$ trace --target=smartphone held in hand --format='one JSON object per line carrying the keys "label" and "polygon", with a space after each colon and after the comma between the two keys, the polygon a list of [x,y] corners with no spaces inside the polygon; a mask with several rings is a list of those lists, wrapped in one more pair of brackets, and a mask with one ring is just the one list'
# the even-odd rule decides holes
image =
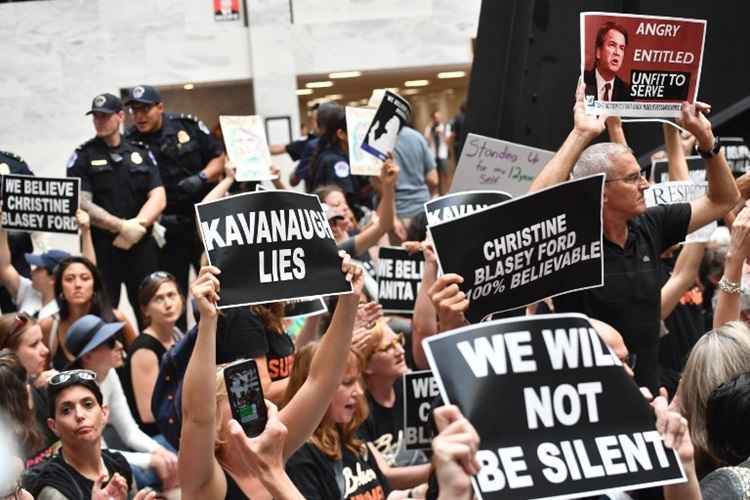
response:
{"label": "smartphone held in hand", "polygon": [[239,422],[248,437],[255,437],[263,431],[267,423],[268,415],[259,373],[256,361],[251,359],[236,362],[226,367],[224,371],[224,376],[232,417]]}

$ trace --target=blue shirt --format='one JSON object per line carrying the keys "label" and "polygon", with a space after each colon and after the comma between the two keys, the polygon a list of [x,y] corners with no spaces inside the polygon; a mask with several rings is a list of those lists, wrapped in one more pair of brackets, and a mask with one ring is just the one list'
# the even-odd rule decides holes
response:
{"label": "blue shirt", "polygon": [[409,127],[404,127],[399,134],[398,141],[394,150],[395,160],[401,169],[395,192],[396,213],[400,217],[414,217],[424,210],[423,204],[431,198],[425,178],[436,166],[434,157],[425,138],[419,132]]}

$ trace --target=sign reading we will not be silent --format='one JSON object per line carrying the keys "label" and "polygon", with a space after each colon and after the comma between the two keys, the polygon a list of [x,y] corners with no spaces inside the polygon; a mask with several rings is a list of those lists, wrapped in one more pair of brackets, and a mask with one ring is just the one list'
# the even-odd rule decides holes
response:
{"label": "sign reading we will not be silent", "polygon": [[481,439],[481,447],[476,456],[481,468],[474,480],[475,491],[481,499],[504,500],[523,498],[575,498],[599,494],[612,489],[637,489],[685,481],[681,464],[675,452],[666,448],[655,426],[654,414],[633,380],[624,369],[621,362],[606,346],[585,316],[578,314],[558,314],[506,319],[472,325],[426,339],[423,343],[428,361],[446,404],[456,404],[476,429]]}
{"label": "sign reading we will not be silent", "polygon": [[317,196],[287,191],[271,190],[245,193],[210,202],[195,205],[204,244],[210,264],[220,268],[221,293],[220,308],[329,295],[334,295],[351,292],[352,288],[341,271],[341,260],[329,225]]}
{"label": "sign reading we will not be silent", "polygon": [[555,153],[549,151],[470,133],[467,137],[458,162],[455,175],[450,189],[451,193],[470,190],[498,190],[506,192],[516,198],[527,193],[533,180],[552,157]]}

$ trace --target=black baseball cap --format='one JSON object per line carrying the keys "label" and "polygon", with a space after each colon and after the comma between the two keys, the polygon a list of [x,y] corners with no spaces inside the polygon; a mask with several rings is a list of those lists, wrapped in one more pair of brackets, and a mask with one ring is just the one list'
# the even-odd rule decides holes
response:
{"label": "black baseball cap", "polygon": [[92,351],[119,333],[124,326],[124,322],[118,322],[108,323],[97,316],[89,314],[82,317],[75,321],[70,327],[66,335],[65,346],[67,349],[75,358],[67,367],[75,367],[81,358],[86,354]]}
{"label": "black baseball cap", "polygon": [[104,93],[96,96],[92,101],[91,110],[86,113],[87,116],[95,112],[98,112],[110,114],[116,113],[123,110],[123,104],[119,98],[112,94]]}
{"label": "black baseball cap", "polygon": [[161,96],[159,91],[155,87],[147,85],[140,85],[131,89],[127,100],[125,104],[129,105],[133,103],[153,104],[161,102]]}

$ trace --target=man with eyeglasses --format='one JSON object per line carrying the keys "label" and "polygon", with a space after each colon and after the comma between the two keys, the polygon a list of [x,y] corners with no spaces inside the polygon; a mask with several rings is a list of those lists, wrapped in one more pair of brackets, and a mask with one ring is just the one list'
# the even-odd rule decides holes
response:
{"label": "man with eyeglasses", "polygon": [[91,109],[85,114],[92,115],[96,136],[78,147],[68,162],[67,176],[81,178],[81,207],[89,213],[92,226],[92,236],[98,267],[101,271],[109,297],[115,305],[119,303],[121,284],[125,284],[131,305],[136,306],[138,286],[144,277],[158,269],[158,249],[150,230],[166,206],[166,197],[154,156],[145,144],[124,138],[119,132],[124,118],[122,102],[115,95],[104,93],[93,98]]}
{"label": "man with eyeglasses", "polygon": [[[165,112],[160,92],[154,86],[140,85],[132,89],[126,102],[130,109],[134,124],[126,133],[126,137],[146,143],[156,156],[166,192],[167,204],[160,222],[166,230],[166,244],[160,249],[160,269],[168,271],[177,278],[180,290],[188,290],[189,269],[191,265],[198,271],[200,258],[203,248],[198,235],[195,220],[194,204],[200,202],[215,182],[219,180],[224,171],[224,153],[222,145],[211,135],[209,129],[193,115]],[[179,326],[185,329],[184,314]]]}
{"label": "man with eyeglasses", "polygon": [[586,116],[583,103],[585,86],[581,81],[578,89],[574,111],[574,128],[555,155],[533,182],[531,192],[567,181],[570,177],[579,178],[601,173],[606,175],[602,206],[604,265],[604,283],[602,287],[567,294],[554,298],[556,312],[579,312],[609,324],[621,333],[628,349],[639,360],[635,370],[635,381],[655,393],[659,383],[658,346],[660,326],[660,295],[662,284],[657,267],[659,257],[664,250],[685,239],[686,234],[722,217],[731,210],[739,199],[739,194],[731,172],[711,128],[711,124],[703,115],[711,109],[703,103],[683,103],[679,123],[696,137],[698,151],[706,160],[708,187],[707,195],[689,203],[646,208],[643,193],[648,185],[631,150],[624,145],[613,143],[588,144],[604,130],[606,116]]}

